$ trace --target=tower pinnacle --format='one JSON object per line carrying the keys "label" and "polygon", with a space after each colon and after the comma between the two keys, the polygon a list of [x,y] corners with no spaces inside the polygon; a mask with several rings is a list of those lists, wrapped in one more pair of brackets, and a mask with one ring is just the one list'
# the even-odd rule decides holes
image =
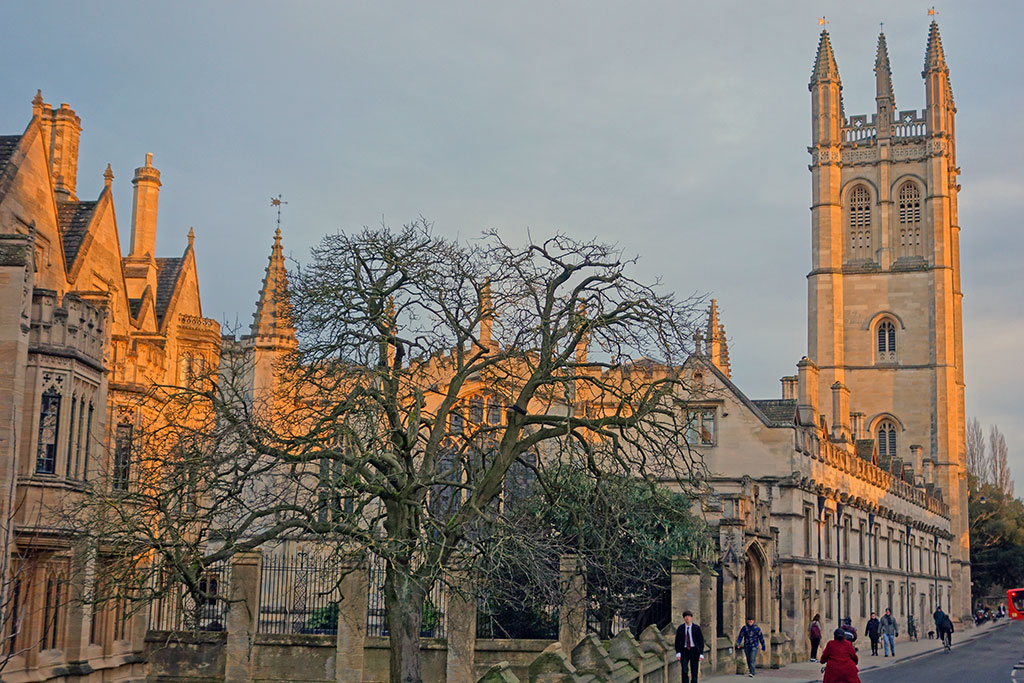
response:
{"label": "tower pinnacle", "polygon": [[283,252],[280,228],[277,227],[258,302],[251,327],[251,335],[260,342],[273,340],[277,344],[288,346],[295,343],[295,331],[292,323],[287,288],[287,274]]}
{"label": "tower pinnacle", "polygon": [[817,52],[809,86],[809,89],[818,84],[831,81],[840,83],[839,71],[831,44],[829,34],[827,30],[823,30],[821,33]]}
{"label": "tower pinnacle", "polygon": [[727,377],[731,377],[731,370],[728,347],[724,325],[720,322],[716,299],[712,299],[708,315],[708,323],[706,332],[704,337],[707,343],[707,354],[712,363],[718,367]]}
{"label": "tower pinnacle", "polygon": [[889,101],[890,105],[894,104],[894,94],[892,82],[890,62],[889,59],[886,40],[884,32],[879,33],[876,57],[874,68],[876,76],[876,100],[886,97]]}
{"label": "tower pinnacle", "polygon": [[948,68],[945,59],[937,22],[933,20],[930,25],[929,35],[922,77],[926,77],[931,72],[948,73]]}

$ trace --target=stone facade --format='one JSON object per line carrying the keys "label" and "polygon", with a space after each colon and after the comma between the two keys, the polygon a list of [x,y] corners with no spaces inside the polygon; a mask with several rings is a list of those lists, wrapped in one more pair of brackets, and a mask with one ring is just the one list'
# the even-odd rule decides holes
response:
{"label": "stone facade", "polygon": [[129,482],[133,476],[131,454],[141,424],[154,412],[143,396],[154,383],[176,383],[200,367],[217,368],[220,345],[220,325],[202,315],[191,230],[181,257],[157,258],[155,248],[160,177],[150,154],[135,173],[131,249],[123,259],[113,206],[113,172],[106,167],[103,189],[95,200],[82,200],[76,195],[80,120],[67,104],[52,109],[38,93],[32,104],[32,117],[23,134],[0,137],[0,340],[0,512],[3,516],[3,551],[12,559],[3,582],[4,634],[11,653],[3,667],[3,680],[128,680],[142,677],[141,651],[144,619],[125,616],[123,604],[94,610],[78,601],[102,557],[92,559],[87,566],[71,561],[73,543],[53,515],[59,504],[81,494],[88,481]]}

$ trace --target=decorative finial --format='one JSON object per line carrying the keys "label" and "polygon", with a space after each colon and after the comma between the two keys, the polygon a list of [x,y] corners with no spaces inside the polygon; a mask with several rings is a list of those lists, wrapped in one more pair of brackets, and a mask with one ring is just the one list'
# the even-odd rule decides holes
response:
{"label": "decorative finial", "polygon": [[193,246],[195,237],[194,228],[190,226],[187,238],[188,238],[188,244],[190,247]]}
{"label": "decorative finial", "polygon": [[280,229],[281,219],[281,206],[284,204],[288,204],[288,202],[283,200],[283,195],[280,194],[276,197],[271,197],[271,206],[277,208],[277,228],[275,234],[275,240],[279,242],[281,233]]}
{"label": "decorative finial", "polygon": [[114,177],[112,170],[111,165],[108,163],[104,172],[103,175],[105,187],[110,188],[112,184]]}
{"label": "decorative finial", "polygon": [[41,89],[37,89],[37,92],[34,97],[32,101],[33,109],[33,114],[37,115],[41,112],[44,102],[41,93]]}
{"label": "decorative finial", "polygon": [[153,153],[146,153],[146,157],[145,166],[148,167],[152,167],[153,155]]}
{"label": "decorative finial", "polygon": [[935,6],[933,6],[928,9],[928,16],[935,17],[938,13],[938,12],[935,8]]}
{"label": "decorative finial", "polygon": [[823,14],[818,20],[818,25],[823,27],[823,30],[827,30],[827,25],[831,23],[830,22]]}

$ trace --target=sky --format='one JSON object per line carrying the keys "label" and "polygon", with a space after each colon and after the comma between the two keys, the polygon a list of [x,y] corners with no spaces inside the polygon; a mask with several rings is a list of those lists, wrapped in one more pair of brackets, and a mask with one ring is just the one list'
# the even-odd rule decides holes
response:
{"label": "sky", "polygon": [[[347,2],[336,1],[36,2],[4,4],[4,38],[0,43],[0,135],[22,133],[37,88],[51,105],[68,102],[82,119],[77,195],[87,200],[100,194],[104,166],[111,162],[122,247],[129,243],[133,171],[150,151],[162,175],[157,251],[160,256],[179,256],[194,225],[204,314],[233,329],[250,323],[276,224],[269,198],[283,194],[282,230],[286,253],[301,262],[323,234],[386,222],[398,226],[423,215],[444,235],[471,238],[492,227],[508,237],[561,233],[618,244],[669,290],[717,297],[728,335],[734,380],[752,398],[773,398],[806,350],[806,277],[810,264],[810,100],[807,85],[820,31],[817,18],[825,14],[841,74],[847,115],[874,112],[874,56],[880,21],[888,38],[897,109],[921,109],[929,1],[787,2],[693,1]],[[1014,473],[1024,491],[1024,364],[1019,359],[1024,333],[1024,280],[1018,262],[1024,248],[1020,217],[1024,198],[1024,91],[1023,2],[979,0],[935,5],[958,110],[957,127],[968,415],[1001,428],[1009,445]]]}

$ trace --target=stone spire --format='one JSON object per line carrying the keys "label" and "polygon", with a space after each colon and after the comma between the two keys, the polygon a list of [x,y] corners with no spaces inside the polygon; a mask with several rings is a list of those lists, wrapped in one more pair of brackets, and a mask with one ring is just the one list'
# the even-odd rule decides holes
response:
{"label": "stone spire", "polygon": [[489,280],[484,283],[481,292],[479,344],[485,348],[489,348],[492,342],[493,308],[491,297],[491,286]]}
{"label": "stone spire", "polygon": [[943,73],[948,73],[948,68],[946,64],[937,22],[933,20],[930,25],[929,35],[922,77],[926,77],[927,74],[936,71]]}
{"label": "stone spire", "polygon": [[956,112],[948,71],[937,23],[933,20],[930,27],[922,76],[925,80],[926,94],[926,118],[930,134],[952,133],[953,129],[952,115]]}
{"label": "stone spire", "polygon": [[710,359],[727,377],[731,377],[731,370],[728,347],[724,326],[719,319],[716,299],[712,299],[709,311],[707,330],[705,336],[707,344],[707,353]]}
{"label": "stone spire", "polygon": [[809,88],[813,88],[815,85],[826,82],[833,82],[840,83],[839,71],[827,30],[823,30],[820,37],[817,53],[810,81]]}
{"label": "stone spire", "polygon": [[287,292],[287,274],[281,241],[281,230],[276,228],[274,240],[251,329],[251,335],[258,344],[270,343],[274,345],[291,346],[295,345],[295,331],[292,324],[290,308]]}
{"label": "stone spire", "polygon": [[895,100],[891,74],[891,68],[884,31],[879,33],[874,69],[876,76],[876,100],[880,108],[883,101],[887,102],[890,113],[894,108]]}

